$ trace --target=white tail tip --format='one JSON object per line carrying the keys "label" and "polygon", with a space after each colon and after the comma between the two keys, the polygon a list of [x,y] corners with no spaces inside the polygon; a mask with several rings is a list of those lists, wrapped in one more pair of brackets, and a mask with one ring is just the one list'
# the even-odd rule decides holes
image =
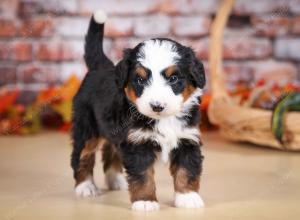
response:
{"label": "white tail tip", "polygon": [[104,11],[100,10],[99,10],[95,12],[93,16],[96,22],[100,24],[102,24],[106,21],[107,17],[107,16]]}

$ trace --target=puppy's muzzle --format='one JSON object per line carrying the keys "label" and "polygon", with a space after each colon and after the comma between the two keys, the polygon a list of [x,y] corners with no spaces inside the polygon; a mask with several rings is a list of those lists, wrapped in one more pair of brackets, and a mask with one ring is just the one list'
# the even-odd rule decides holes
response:
{"label": "puppy's muzzle", "polygon": [[163,111],[165,107],[160,103],[158,102],[152,102],[151,104],[150,102],[150,107],[151,107],[153,111],[158,113]]}

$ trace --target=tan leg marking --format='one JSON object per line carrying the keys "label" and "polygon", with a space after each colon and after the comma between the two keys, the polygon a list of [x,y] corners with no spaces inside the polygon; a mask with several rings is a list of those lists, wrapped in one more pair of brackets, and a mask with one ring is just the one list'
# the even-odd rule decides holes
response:
{"label": "tan leg marking", "polygon": [[193,191],[198,192],[200,184],[200,177],[199,177],[194,181],[189,181],[188,178],[188,174],[186,170],[186,169],[179,167],[175,166],[171,166],[170,170],[173,177],[174,188],[176,192],[185,193]]}
{"label": "tan leg marking", "polygon": [[134,181],[130,181],[130,178],[129,181],[129,189],[131,202],[140,201],[140,200],[147,201],[157,201],[156,193],[156,189],[154,179],[154,170],[153,166],[150,166],[145,172],[145,178],[143,183]]}
{"label": "tan leg marking", "polygon": [[95,152],[96,152],[99,141],[97,138],[94,138],[87,141],[84,148],[81,153],[80,156],[79,168],[77,172],[76,182],[75,186],[76,186],[82,182],[93,176],[93,170],[95,162]]}

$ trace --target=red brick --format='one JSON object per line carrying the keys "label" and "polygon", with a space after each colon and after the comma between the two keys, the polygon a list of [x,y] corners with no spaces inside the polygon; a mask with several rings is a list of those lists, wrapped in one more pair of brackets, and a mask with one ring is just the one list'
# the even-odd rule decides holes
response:
{"label": "red brick", "polygon": [[291,30],[292,28],[291,32],[294,34],[300,34],[300,16],[296,17],[295,16],[292,20],[292,26]]}
{"label": "red brick", "polygon": [[37,52],[37,56],[36,54],[37,59],[44,61],[59,61],[63,59],[65,60],[69,60],[72,59],[71,51],[67,50],[62,43],[50,42],[52,43],[41,43],[38,47]]}
{"label": "red brick", "polygon": [[11,65],[6,65],[1,64],[0,67],[0,86],[1,86],[9,84],[16,84],[17,80],[17,76],[16,67]]}
{"label": "red brick", "polygon": [[288,1],[284,0],[278,0],[274,1],[266,0],[252,0],[250,4],[249,1],[245,0],[237,0],[234,5],[233,12],[234,13],[239,15],[260,14],[265,13],[269,13],[273,12],[274,17],[275,16],[279,16],[288,15],[289,7]]}
{"label": "red brick", "polygon": [[1,42],[0,45],[0,60],[9,60],[10,58],[11,51],[12,49],[12,45],[10,43],[6,42]]}
{"label": "red brick", "polygon": [[259,16],[252,17],[252,20],[251,20],[257,35],[270,37],[286,35],[289,31],[291,26],[291,22],[289,18],[287,17],[283,17],[275,16],[271,14],[267,15]]}
{"label": "red brick", "polygon": [[297,71],[296,66],[291,63],[287,62],[283,62],[272,60],[267,60],[265,61],[247,61],[243,62],[229,61],[224,62],[224,68],[226,75],[226,80],[229,85],[233,85],[237,82],[241,81],[245,82],[249,84],[254,83],[262,79],[266,80],[269,83],[277,83],[283,85],[289,82],[294,82],[297,77]]}
{"label": "red brick", "polygon": [[193,16],[185,17],[179,16],[181,17],[177,17],[173,20],[172,27],[173,33],[178,36],[185,36],[196,37],[206,35],[208,34],[211,22],[209,18],[204,16]]}
{"label": "red brick", "polygon": [[154,15],[143,17],[138,17],[136,20],[134,28],[134,34],[137,36],[158,36],[162,37],[167,35],[170,33],[171,25],[171,21],[169,17],[164,15],[159,14],[161,15]]}
{"label": "red brick", "polygon": [[[228,37],[226,36],[223,43],[223,55],[224,59],[253,59],[266,58],[272,55],[272,46],[270,41],[266,39],[256,38],[250,37],[245,35],[239,37],[235,36]],[[209,41],[206,37],[206,39],[194,41],[191,46],[194,48],[197,55],[200,59],[208,59],[209,53]]]}
{"label": "red brick", "polygon": [[17,61],[21,62],[26,61],[31,61],[32,59],[33,48],[31,43],[23,42],[14,42],[12,45],[12,50],[11,59]]}
{"label": "red brick", "polygon": [[49,18],[32,18],[25,20],[24,21],[20,29],[20,30],[19,34],[23,37],[47,37],[52,35],[54,30],[54,25],[52,20],[48,17]]}
{"label": "red brick", "polygon": [[20,82],[22,82],[26,84],[33,83],[40,83],[55,84],[59,82],[59,78],[58,69],[56,66],[52,65],[40,64],[36,64],[32,63],[32,64],[23,65],[18,68],[18,75],[20,79]]}
{"label": "red brick", "polygon": [[132,18],[122,18],[118,17],[120,18],[109,18],[105,26],[105,36],[108,37],[125,37],[132,36],[133,32],[133,22]]}
{"label": "red brick", "polygon": [[47,61],[65,61],[69,60],[78,59],[82,57],[83,55],[83,42],[81,41],[77,41],[74,40],[65,42],[60,41],[44,42],[39,44],[37,47],[37,52],[36,56],[38,60]]}
{"label": "red brick", "polygon": [[255,59],[266,58],[272,55],[272,46],[270,40],[266,39],[249,37],[250,36],[245,36],[243,37],[237,37],[225,38],[224,43],[223,53],[224,59]]}
{"label": "red brick", "polygon": [[0,17],[0,37],[11,37],[15,36],[17,32],[17,28],[16,24],[13,20],[1,19]]}
{"label": "red brick", "polygon": [[0,59],[3,60],[11,60],[20,62],[31,61],[32,59],[32,49],[33,51],[32,45],[31,43],[20,41],[15,41],[11,42],[1,42],[0,45]]}

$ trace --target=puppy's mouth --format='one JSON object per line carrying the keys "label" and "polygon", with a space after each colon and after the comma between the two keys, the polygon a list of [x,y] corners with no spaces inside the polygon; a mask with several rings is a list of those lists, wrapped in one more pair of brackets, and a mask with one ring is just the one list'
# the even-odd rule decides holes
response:
{"label": "puppy's mouth", "polygon": [[155,119],[160,119],[164,117],[162,113],[157,113],[153,112],[153,113],[148,115],[148,117]]}
{"label": "puppy's mouth", "polygon": [[174,113],[164,112],[152,112],[148,114],[146,114],[146,116],[151,118],[154,119],[160,119],[165,118],[176,115],[175,113],[173,114]]}

